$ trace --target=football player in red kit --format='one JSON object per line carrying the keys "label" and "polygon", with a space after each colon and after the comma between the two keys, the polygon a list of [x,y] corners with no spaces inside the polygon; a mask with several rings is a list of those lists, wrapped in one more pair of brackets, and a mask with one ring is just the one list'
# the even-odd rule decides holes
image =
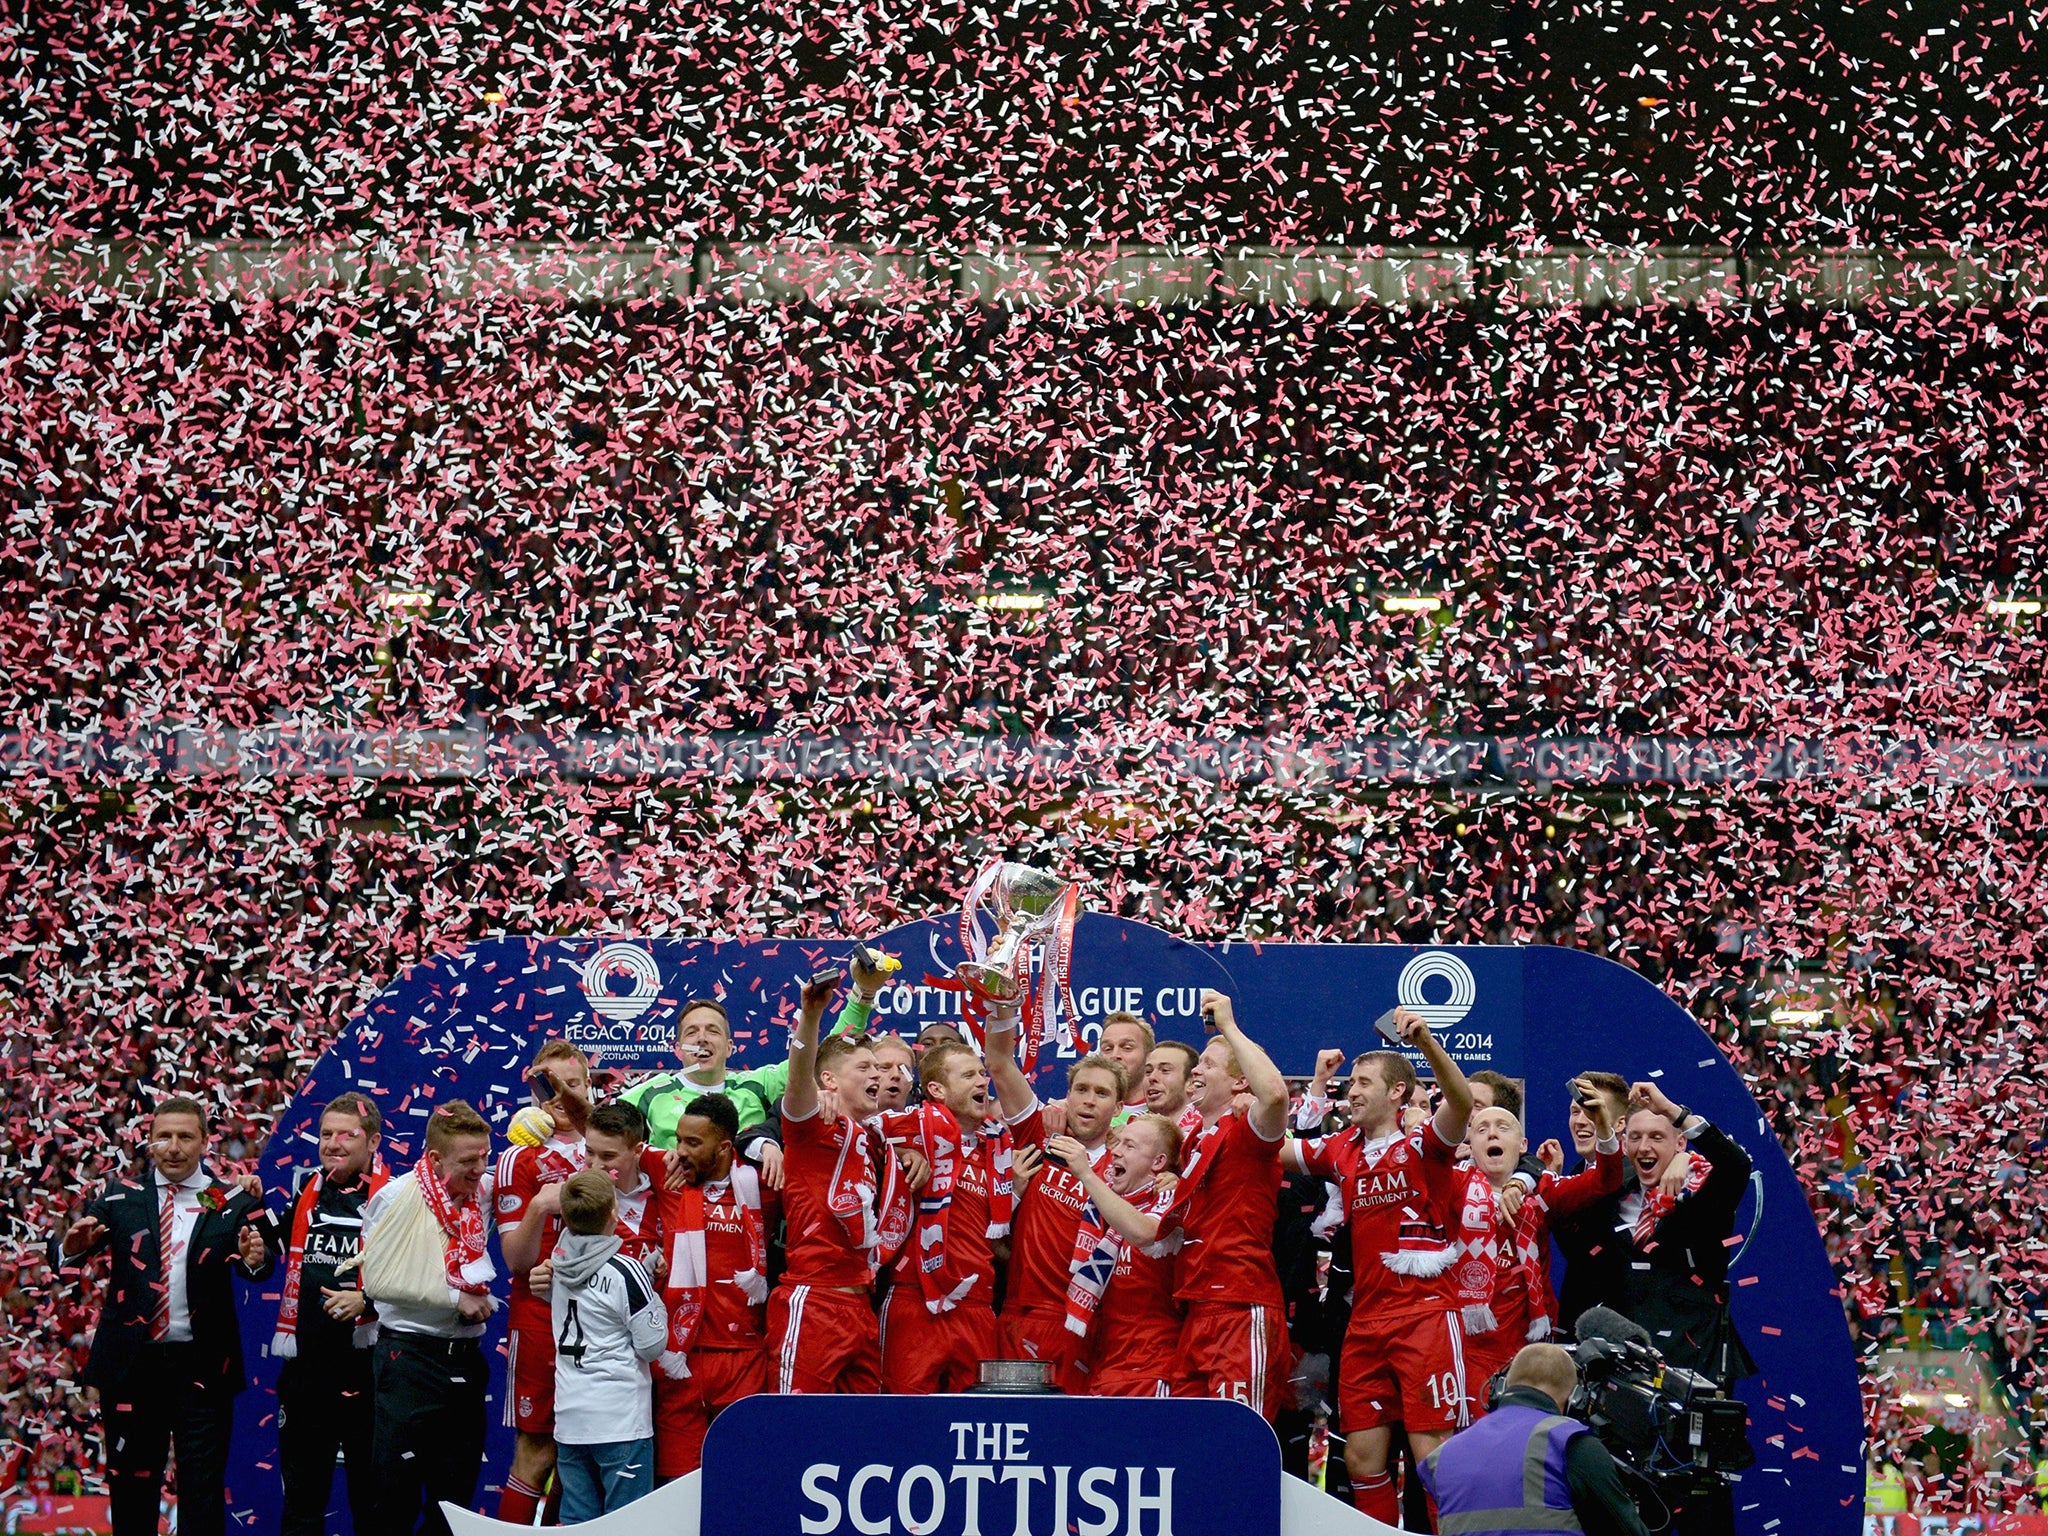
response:
{"label": "football player in red kit", "polygon": [[532,1525],[554,1466],[554,1344],[550,1303],[545,1289],[548,1261],[561,1230],[558,1201],[562,1182],[585,1166],[584,1130],[590,1114],[589,1065],[584,1053],[565,1040],[546,1041],[529,1064],[527,1079],[544,1128],[552,1120],[552,1130],[540,1145],[515,1145],[500,1156],[495,1179],[495,1204],[502,1254],[511,1271],[505,1419],[517,1431],[512,1462],[500,1497],[498,1519]]}
{"label": "football player in red kit", "polygon": [[640,1261],[657,1283],[662,1276],[661,1184],[666,1172],[663,1155],[647,1147],[647,1123],[637,1107],[624,1102],[611,1102],[592,1110],[585,1128],[585,1166],[605,1173],[614,1186],[616,1229],[623,1253]]}
{"label": "football player in red kit", "polygon": [[1173,1120],[1149,1112],[1126,1121],[1113,1136],[1106,1171],[1098,1175],[1080,1143],[1064,1135],[1048,1143],[1047,1154],[1080,1179],[1092,1200],[1077,1236],[1068,1293],[1068,1329],[1087,1341],[1076,1366],[1091,1396],[1170,1396],[1177,1378],[1183,1311],[1175,1296],[1174,1257],[1148,1254],[1101,1220],[1098,1196],[1106,1186],[1142,1213],[1160,1215],[1173,1203],[1172,1187],[1161,1188],[1161,1179],[1178,1170],[1182,1134]]}
{"label": "football player in red kit", "polygon": [[927,1049],[917,1064],[924,1100],[914,1107],[883,1116],[883,1130],[892,1143],[916,1147],[931,1170],[919,1197],[913,1235],[894,1261],[880,1318],[882,1391],[892,1393],[962,1392],[978,1384],[980,1362],[1000,1355],[994,1304],[995,1260],[992,1243],[1009,1235],[1013,1205],[1010,1133],[991,1103],[988,1072],[971,1046],[941,1042]]}
{"label": "football player in red kit", "polygon": [[[1067,1327],[1067,1293],[1077,1234],[1088,1199],[1078,1179],[1064,1166],[1048,1161],[1017,1197],[1000,1330],[1002,1357],[1050,1361],[1068,1390],[1079,1390],[1071,1369],[1078,1341]],[[1065,1132],[1080,1143],[1098,1169],[1108,1163],[1107,1135],[1128,1088],[1121,1068],[1107,1057],[1091,1054],[1070,1066],[1065,1109]],[[1001,1110],[1018,1147],[1043,1147],[1047,1138],[1043,1108],[1015,1060],[1016,1012],[1012,1009],[992,1013],[986,1030],[987,1064]]]}
{"label": "football player in red kit", "polygon": [[1502,1198],[1527,1147],[1521,1121],[1505,1107],[1485,1107],[1472,1111],[1465,1138],[1473,1161],[1456,1169],[1447,1224],[1458,1257],[1451,1273],[1466,1343],[1466,1366],[1474,1418],[1484,1413],[1484,1383],[1510,1363],[1523,1345],[1548,1338],[1558,1310],[1550,1283],[1549,1222],[1553,1215],[1570,1216],[1622,1187],[1627,1169],[1606,1106],[1594,1087],[1580,1078],[1571,1088],[1591,1120],[1595,1136],[1592,1159],[1580,1173],[1566,1177],[1544,1171],[1532,1192],[1508,1215]]}
{"label": "football player in red kit", "polygon": [[866,1039],[836,1033],[820,1046],[817,1032],[837,978],[832,972],[804,984],[799,1017],[789,1041],[790,1076],[781,1103],[787,1267],[769,1302],[770,1363],[776,1392],[876,1392],[880,1384],[879,1334],[869,1292],[878,1268],[892,1258],[911,1230],[910,1190],[880,1132],[867,1123],[876,1113],[880,1068]]}
{"label": "football player in red kit", "polygon": [[[1175,1296],[1184,1308],[1176,1395],[1227,1397],[1256,1408],[1271,1420],[1288,1399],[1291,1356],[1284,1325],[1284,1305],[1273,1254],[1284,1133],[1289,1104],[1285,1079],[1271,1060],[1238,1026],[1229,997],[1207,989],[1200,999],[1206,1026],[1216,1033],[1190,1077],[1189,1104],[1201,1113],[1203,1128],[1185,1147],[1173,1201],[1163,1215],[1149,1215],[1106,1187],[1096,1202],[1102,1216],[1126,1238],[1157,1251],[1177,1251]],[[1238,1095],[1250,1095],[1247,1109],[1234,1108]]]}
{"label": "football player in red kit", "polygon": [[736,1105],[720,1092],[691,1098],[679,1116],[671,1166],[681,1177],[680,1187],[660,1192],[664,1270],[657,1278],[669,1316],[669,1346],[654,1370],[655,1477],[666,1482],[698,1468],[709,1424],[738,1398],[768,1390],[766,1333],[766,1234],[780,1210],[776,1195],[756,1169],[737,1157],[739,1119]]}
{"label": "football player in red kit", "polygon": [[1393,1424],[1404,1426],[1412,1455],[1418,1462],[1467,1420],[1463,1343],[1449,1276],[1456,1253],[1445,1236],[1442,1213],[1450,1201],[1455,1150],[1464,1137],[1472,1100],[1465,1076],[1418,1015],[1397,1008],[1383,1022],[1426,1059],[1443,1094],[1436,1114],[1411,1133],[1401,1130],[1403,1113],[1420,1104],[1420,1082],[1407,1057],[1392,1049],[1369,1052],[1354,1060],[1346,1097],[1350,1127],[1333,1135],[1289,1142],[1285,1159],[1289,1168],[1340,1183],[1348,1212],[1355,1278],[1351,1318],[1339,1364],[1339,1397],[1347,1467],[1357,1508],[1391,1526],[1399,1523],[1398,1496],[1388,1469]]}

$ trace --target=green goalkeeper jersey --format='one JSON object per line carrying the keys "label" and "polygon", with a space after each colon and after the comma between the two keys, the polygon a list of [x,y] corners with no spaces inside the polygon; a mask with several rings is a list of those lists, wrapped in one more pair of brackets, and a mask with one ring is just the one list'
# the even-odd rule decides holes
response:
{"label": "green goalkeeper jersey", "polygon": [[[740,1149],[762,1134],[774,1134],[779,1141],[779,1121],[773,1121],[788,1082],[789,1064],[786,1058],[764,1066],[728,1072],[720,1085],[699,1085],[678,1072],[663,1072],[637,1085],[623,1095],[623,1101],[638,1109],[649,1123],[649,1145],[663,1151],[675,1145],[678,1122],[693,1099],[705,1093],[721,1092],[731,1100],[738,1114]],[[864,1030],[873,1006],[851,995],[827,1035],[846,1031],[857,1034]]]}

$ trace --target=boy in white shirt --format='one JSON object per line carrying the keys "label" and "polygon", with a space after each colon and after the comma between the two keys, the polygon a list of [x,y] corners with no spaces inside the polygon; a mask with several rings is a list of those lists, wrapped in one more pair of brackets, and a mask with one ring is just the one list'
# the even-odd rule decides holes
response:
{"label": "boy in white shirt", "polygon": [[654,1477],[652,1386],[649,1365],[667,1347],[668,1322],[659,1291],[639,1261],[620,1252],[614,1185],[604,1172],[587,1168],[561,1184],[560,1209],[564,1230],[552,1254],[551,1305],[555,1344],[555,1433],[563,1525],[587,1522],[652,1492]]}

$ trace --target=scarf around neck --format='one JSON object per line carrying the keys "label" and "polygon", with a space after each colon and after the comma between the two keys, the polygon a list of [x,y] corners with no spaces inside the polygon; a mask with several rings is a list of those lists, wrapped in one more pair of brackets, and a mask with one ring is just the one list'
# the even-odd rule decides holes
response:
{"label": "scarf around neck", "polygon": [[423,1155],[413,1170],[424,1204],[447,1240],[444,1252],[444,1264],[451,1289],[474,1295],[488,1294],[487,1228],[477,1195],[460,1200],[452,1196],[432,1168],[430,1155]]}
{"label": "scarf around neck", "polygon": [[1639,1187],[1642,1198],[1642,1206],[1633,1225],[1633,1234],[1636,1245],[1646,1251],[1652,1247],[1656,1229],[1678,1204],[1696,1193],[1703,1185],[1711,1170],[1707,1161],[1696,1152],[1692,1152],[1683,1188],[1677,1195],[1667,1195],[1657,1186]]}
{"label": "scarf around neck", "polygon": [[721,1278],[709,1274],[706,1235],[706,1205],[727,1187],[739,1209],[748,1250],[748,1267],[729,1277],[752,1305],[761,1305],[767,1298],[765,1237],[759,1176],[752,1166],[735,1160],[726,1179],[703,1187],[687,1183],[675,1198],[673,1225],[667,1236],[671,1252],[662,1290],[669,1320],[668,1347],[655,1363],[669,1379],[684,1380],[690,1375],[687,1359],[701,1328],[710,1284]]}
{"label": "scarf around neck", "polygon": [[987,1149],[989,1160],[988,1219],[985,1234],[991,1242],[1009,1234],[1014,1209],[1013,1144],[1010,1128],[996,1116],[984,1120],[978,1130],[979,1143],[970,1154],[957,1118],[944,1103],[930,1101],[884,1117],[884,1134],[891,1143],[914,1143],[930,1165],[931,1176],[918,1197],[915,1227],[919,1289],[926,1308],[935,1315],[952,1310],[981,1277],[976,1272],[962,1273],[950,1237],[952,1200],[963,1161]]}
{"label": "scarf around neck", "polygon": [[[297,1354],[297,1333],[301,1300],[303,1257],[312,1215],[326,1186],[324,1171],[316,1167],[303,1184],[294,1203],[287,1254],[287,1266],[277,1328],[272,1340],[270,1353],[277,1358],[294,1358]],[[389,1179],[388,1170],[378,1156],[368,1171],[364,1188],[365,1198],[373,1197]]]}

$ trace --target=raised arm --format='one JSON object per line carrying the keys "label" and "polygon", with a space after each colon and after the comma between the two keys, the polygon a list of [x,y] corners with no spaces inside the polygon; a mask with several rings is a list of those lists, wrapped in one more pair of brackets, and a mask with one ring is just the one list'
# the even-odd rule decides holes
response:
{"label": "raised arm", "polygon": [[1446,1145],[1455,1147],[1463,1140],[1472,1107],[1470,1086],[1461,1069],[1436,1039],[1421,1017],[1405,1009],[1396,1008],[1389,1021],[1403,1042],[1413,1046],[1423,1055],[1443,1095],[1443,1101],[1432,1118],[1436,1132]]}
{"label": "raised arm", "polygon": [[1285,1133],[1289,1107],[1286,1079],[1271,1059],[1237,1024],[1231,999],[1220,991],[1205,989],[1201,995],[1202,1016],[1224,1037],[1236,1059],[1254,1103],[1247,1116],[1252,1129],[1266,1142],[1278,1142]]}
{"label": "raised arm", "polygon": [[53,1273],[69,1264],[79,1263],[109,1242],[111,1235],[112,1211],[106,1192],[102,1191],[91,1200],[77,1219],[59,1236],[51,1236],[48,1246],[48,1262]]}
{"label": "raised arm", "polygon": [[1086,1150],[1077,1139],[1064,1135],[1049,1139],[1046,1149],[1049,1156],[1060,1161],[1079,1179],[1105,1221],[1128,1241],[1143,1246],[1157,1242],[1160,1224],[1157,1217],[1140,1212],[1125,1198],[1108,1185],[1094,1169]]}
{"label": "raised arm", "polygon": [[805,982],[801,993],[799,1019],[790,1036],[788,1052],[789,1075],[782,1094],[782,1111],[793,1120],[808,1119],[817,1112],[819,1105],[815,1068],[818,1050],[820,1025],[837,980],[837,974],[828,972]]}
{"label": "raised arm", "polygon": [[1016,1035],[1020,1010],[1011,1006],[993,1009],[986,1024],[985,1045],[986,1064],[1001,1113],[1006,1121],[1015,1120],[1025,1115],[1036,1101],[1036,1094],[1016,1061]]}
{"label": "raised arm", "polygon": [[1626,1166],[1605,1097],[1581,1077],[1569,1085],[1595,1131],[1595,1155],[1576,1175],[1564,1176],[1546,1173],[1539,1185],[1552,1212],[1557,1215],[1573,1215],[1600,1198],[1620,1190],[1625,1180]]}
{"label": "raised arm", "polygon": [[561,1183],[556,1182],[542,1185],[527,1203],[517,1223],[500,1229],[500,1248],[508,1269],[515,1274],[529,1273],[539,1262],[548,1220],[560,1212]]}
{"label": "raised arm", "polygon": [[1648,1108],[1670,1119],[1688,1145],[1693,1156],[1703,1156],[1709,1164],[1709,1173],[1694,1199],[1705,1204],[1723,1206],[1731,1215],[1740,1203],[1753,1171],[1753,1161],[1741,1146],[1708,1121],[1669,1099],[1655,1083],[1645,1080],[1631,1085],[1630,1110]]}
{"label": "raised arm", "polygon": [[[879,986],[879,972],[863,966],[858,957],[851,963],[852,986],[827,1036],[842,1034],[860,1035],[867,1031]],[[730,1095],[736,1087],[751,1087],[758,1092],[765,1107],[772,1112],[784,1099],[792,1073],[788,1059],[729,1074],[725,1091]],[[771,1112],[768,1119],[744,1129],[741,1138],[742,1155],[759,1162],[761,1140],[773,1141],[780,1149],[779,1127],[770,1123],[774,1119]]]}

